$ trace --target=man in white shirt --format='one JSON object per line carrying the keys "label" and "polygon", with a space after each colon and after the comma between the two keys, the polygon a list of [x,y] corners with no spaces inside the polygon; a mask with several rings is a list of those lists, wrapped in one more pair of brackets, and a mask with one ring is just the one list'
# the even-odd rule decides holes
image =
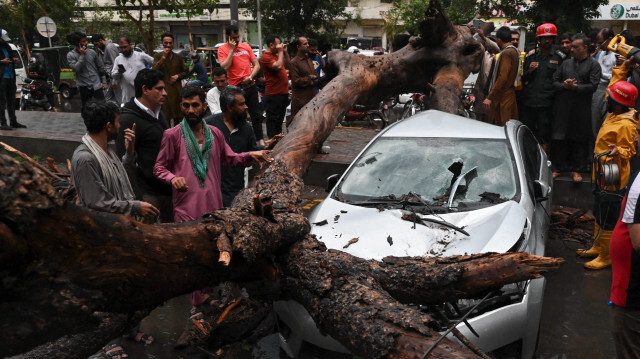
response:
{"label": "man in white shirt", "polygon": [[605,96],[610,81],[612,76],[612,70],[616,63],[616,54],[613,52],[608,50],[607,46],[615,34],[610,28],[602,28],[596,37],[596,42],[600,51],[596,54],[595,59],[599,64],[601,68],[601,75],[598,87],[594,93],[592,99],[592,123],[593,139],[597,138],[597,135],[602,124],[607,115]]}
{"label": "man in white shirt", "polygon": [[121,37],[118,42],[121,54],[114,60],[113,68],[111,72],[112,82],[112,86],[114,90],[119,89],[122,96],[119,104],[125,104],[135,96],[134,81],[139,71],[153,65],[154,58],[145,53],[134,51],[130,40],[125,37]]}
{"label": "man in white shirt", "polygon": [[207,103],[212,115],[222,112],[220,104],[220,94],[228,85],[227,71],[221,67],[216,67],[212,72],[212,79],[215,86],[208,91],[206,98]]}

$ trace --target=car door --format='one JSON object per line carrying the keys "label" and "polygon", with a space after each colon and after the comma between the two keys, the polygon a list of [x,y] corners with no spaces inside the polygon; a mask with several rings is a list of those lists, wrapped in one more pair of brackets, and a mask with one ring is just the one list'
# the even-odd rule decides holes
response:
{"label": "car door", "polygon": [[546,200],[541,200],[535,197],[535,181],[539,181],[548,186],[552,186],[549,167],[545,152],[539,144],[532,132],[526,126],[521,126],[518,130],[517,138],[521,156],[524,166],[525,176],[529,199],[533,208],[532,218],[530,218],[532,228],[528,245],[531,253],[538,255],[544,255],[545,244],[548,236],[548,229],[550,221],[550,194]]}

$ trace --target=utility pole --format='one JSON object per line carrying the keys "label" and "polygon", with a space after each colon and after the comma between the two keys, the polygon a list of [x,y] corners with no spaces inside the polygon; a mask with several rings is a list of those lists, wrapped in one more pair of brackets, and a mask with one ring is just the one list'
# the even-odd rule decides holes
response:
{"label": "utility pole", "polygon": [[261,17],[260,0],[257,0],[257,26],[259,41],[258,40],[259,48],[259,53],[260,57],[261,57],[263,49],[263,45],[261,23]]}
{"label": "utility pole", "polygon": [[238,14],[238,0],[230,0],[230,15],[231,19],[230,24],[238,26],[239,21]]}

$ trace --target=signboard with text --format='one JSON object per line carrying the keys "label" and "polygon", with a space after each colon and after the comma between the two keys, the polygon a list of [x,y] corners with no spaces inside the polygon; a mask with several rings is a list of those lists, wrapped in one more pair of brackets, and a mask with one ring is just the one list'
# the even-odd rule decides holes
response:
{"label": "signboard with text", "polygon": [[[175,12],[171,13],[165,10],[157,10],[153,13],[156,21],[187,21],[187,17],[185,13],[181,13]],[[205,9],[202,14],[192,15],[190,18],[191,21],[207,21],[211,20],[209,11]]]}
{"label": "signboard with text", "polygon": [[608,5],[603,5],[598,8],[599,16],[593,20],[640,20],[640,3],[627,3],[623,4],[615,3],[611,3]]}

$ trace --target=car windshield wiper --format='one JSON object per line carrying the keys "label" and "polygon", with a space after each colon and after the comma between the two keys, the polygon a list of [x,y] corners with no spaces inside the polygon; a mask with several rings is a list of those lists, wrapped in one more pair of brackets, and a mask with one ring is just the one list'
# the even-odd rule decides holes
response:
{"label": "car windshield wiper", "polygon": [[[354,205],[394,205],[403,206],[399,209],[407,211],[410,213],[409,220],[423,224],[422,222],[430,222],[442,225],[455,230],[467,236],[470,234],[463,229],[447,221],[438,215],[437,213],[432,207],[420,194],[409,192],[408,194],[400,196],[399,198],[392,196],[376,197],[361,201],[347,201],[346,203]],[[417,206],[428,208],[428,213],[438,217],[439,219],[418,216],[415,210]]]}
{"label": "car windshield wiper", "polygon": [[431,218],[423,217],[418,217],[422,221],[426,221],[439,224],[455,230],[466,235],[466,236],[470,236],[469,233],[460,227],[454,225],[438,215],[431,207],[425,199],[419,194],[408,193],[417,197],[419,201],[431,210],[431,214],[437,216],[439,220]]}

